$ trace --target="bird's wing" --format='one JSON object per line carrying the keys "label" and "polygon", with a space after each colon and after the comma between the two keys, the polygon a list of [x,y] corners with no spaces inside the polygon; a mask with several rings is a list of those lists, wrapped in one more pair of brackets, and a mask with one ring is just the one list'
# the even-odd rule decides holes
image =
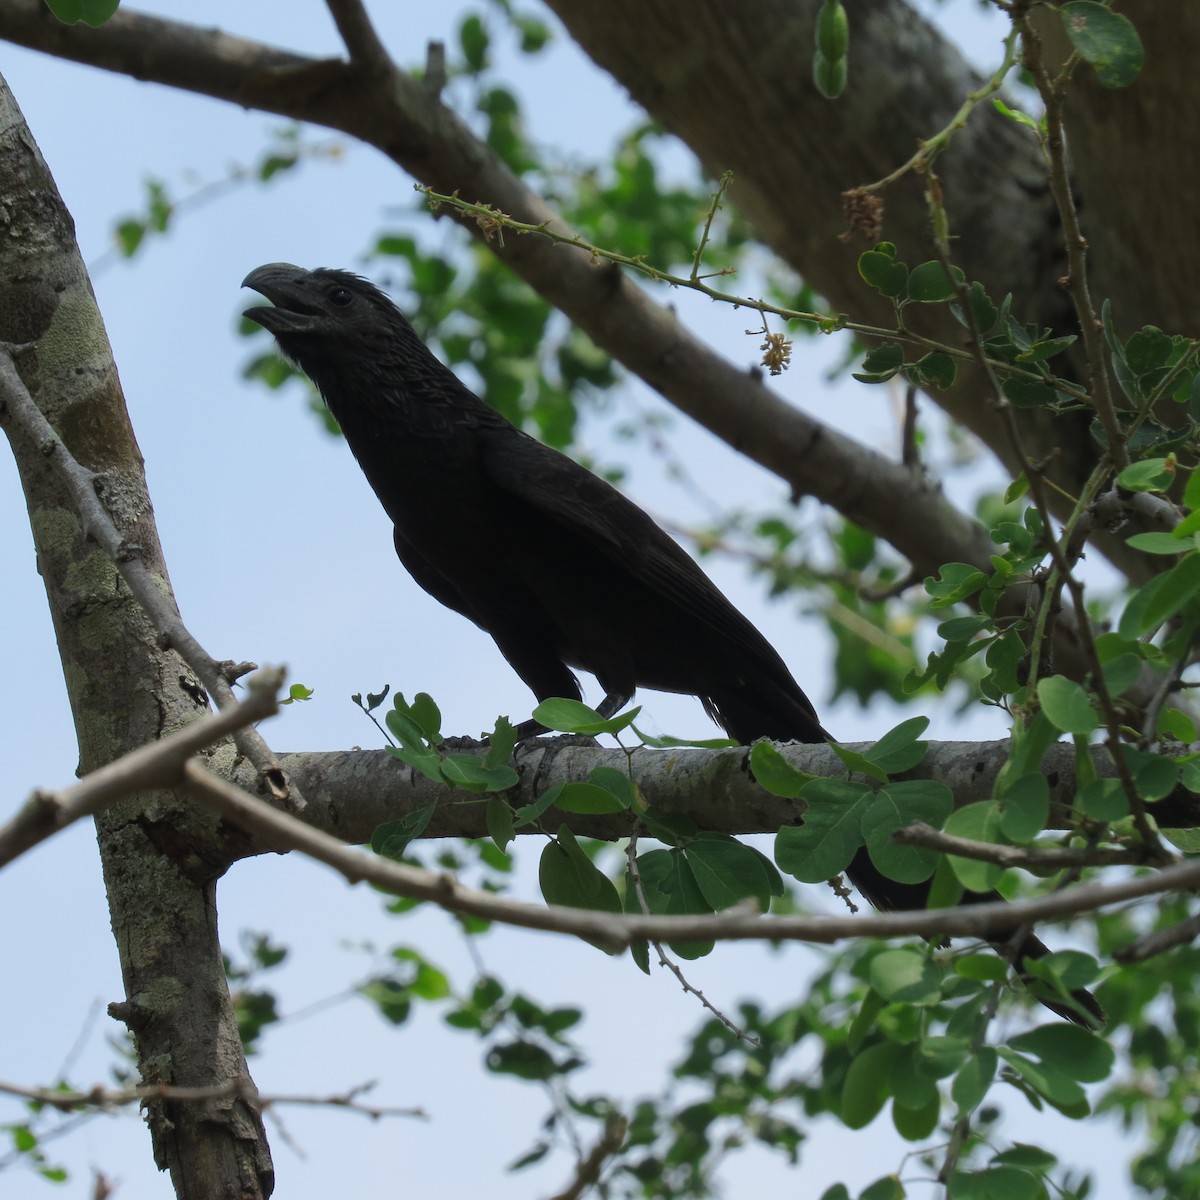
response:
{"label": "bird's wing", "polygon": [[606,482],[570,458],[509,427],[489,429],[482,441],[483,466],[493,484],[524,502],[574,536],[584,536],[600,552],[697,619],[716,628],[754,659],[782,668],[782,661],[757,630],[724,596],[691,557],[639,507]]}

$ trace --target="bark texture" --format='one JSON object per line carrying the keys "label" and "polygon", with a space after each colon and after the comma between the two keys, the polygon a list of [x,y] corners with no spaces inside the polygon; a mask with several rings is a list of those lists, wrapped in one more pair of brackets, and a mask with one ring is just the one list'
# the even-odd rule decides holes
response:
{"label": "bark texture", "polygon": [[[144,1081],[208,1087],[247,1075],[217,940],[214,883],[231,859],[229,831],[178,793],[157,791],[135,795],[99,815],[97,829],[114,933],[120,954],[127,997],[109,1008],[133,1035]],[[0,80],[0,340],[24,347],[15,356],[23,380],[70,454],[90,470],[131,554],[138,554],[169,596],[170,587],[135,440],[101,318],[74,239],[74,226],[12,95]],[[33,444],[4,422],[19,469],[80,746],[79,772],[86,773],[205,712],[207,699],[182,660],[163,647],[109,557],[90,541],[52,465],[48,446]],[[149,1115],[157,1163],[170,1171],[179,1197],[261,1199],[271,1191],[272,1170],[259,1113],[239,1098],[207,1106],[155,1105]]]}

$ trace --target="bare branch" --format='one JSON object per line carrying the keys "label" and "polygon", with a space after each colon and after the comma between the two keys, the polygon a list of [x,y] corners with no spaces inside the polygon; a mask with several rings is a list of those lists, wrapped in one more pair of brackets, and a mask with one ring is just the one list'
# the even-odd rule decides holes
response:
{"label": "bare branch", "polygon": [[981,842],[943,833],[922,822],[917,822],[894,831],[891,839],[898,844],[920,846],[961,857],[992,863],[1006,868],[1057,869],[1120,864],[1133,865],[1160,861],[1157,852],[1140,845],[1128,848],[1094,849],[1063,847],[1028,848]]}
{"label": "bare branch", "polygon": [[623,1143],[628,1127],[628,1120],[623,1115],[612,1115],[607,1121],[603,1133],[589,1154],[578,1163],[574,1177],[567,1187],[553,1196],[550,1200],[577,1200],[592,1186],[597,1182],[606,1160],[616,1154]]}
{"label": "bare branch", "polygon": [[373,1080],[344,1092],[327,1096],[287,1095],[261,1095],[248,1075],[209,1087],[186,1087],[171,1085],[145,1085],[121,1089],[107,1089],[98,1085],[85,1092],[48,1088],[29,1087],[0,1080],[0,1092],[67,1113],[83,1110],[109,1111],[148,1101],[161,1102],[205,1103],[235,1098],[243,1099],[260,1111],[275,1106],[288,1105],[342,1108],[371,1118],[400,1117],[427,1118],[427,1113],[419,1107],[375,1106],[362,1103],[358,1097],[375,1087]]}
{"label": "bare branch", "polygon": [[1153,932],[1138,939],[1113,953],[1115,960],[1125,965],[1139,963],[1194,940],[1200,936],[1200,914],[1166,929]]}
{"label": "bare branch", "polygon": [[659,916],[617,914],[527,903],[464,887],[452,875],[416,868],[363,853],[311,827],[208,772],[194,759],[185,764],[184,777],[194,796],[238,826],[277,847],[298,850],[334,868],[351,883],[366,882],[411,899],[428,900],[449,912],[475,916],[523,928],[572,934],[616,952],[626,949],[633,940],[778,940],[823,943],[866,937],[984,937],[1041,921],[1066,919],[1131,900],[1200,886],[1200,860],[1176,864],[1150,875],[1114,884],[1088,884],[1032,900],[1013,903],[987,902],[956,908],[850,917],[764,917],[741,906],[720,913],[702,916]]}
{"label": "bare branch", "polygon": [[77,783],[57,791],[36,790],[7,825],[0,826],[0,867],[80,818],[91,815],[126,795],[148,788],[166,787],[178,782],[183,763],[199,751],[254,722],[274,715],[278,710],[277,694],[284,681],[283,669],[269,668],[258,671],[247,681],[247,699],[217,713],[196,720],[160,740],[137,749],[90,774]]}
{"label": "bare branch", "polygon": [[383,76],[392,74],[396,68],[381,41],[363,5],[360,0],[327,0],[328,7],[352,62],[370,73]]}
{"label": "bare branch", "polygon": [[[174,648],[195,672],[220,710],[237,706],[225,665],[214,660],[187,629],[172,596],[159,587],[148,571],[137,546],[129,544],[121,535],[99,496],[104,479],[82,466],[72,455],[33,399],[13,363],[11,348],[0,349],[0,420],[11,420],[54,464],[73,499],[85,531],[110,557],[166,647]],[[270,748],[251,726],[254,717],[231,724],[240,752],[257,767],[261,784],[278,800],[289,799],[287,782]],[[290,797],[294,808],[304,806],[298,793]],[[233,668],[240,672],[245,663]]]}

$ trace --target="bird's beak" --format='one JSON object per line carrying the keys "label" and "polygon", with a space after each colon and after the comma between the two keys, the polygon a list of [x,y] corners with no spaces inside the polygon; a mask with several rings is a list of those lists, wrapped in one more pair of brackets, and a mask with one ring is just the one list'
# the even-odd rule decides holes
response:
{"label": "bird's beak", "polygon": [[252,288],[270,301],[273,306],[254,306],[244,311],[243,315],[275,334],[302,333],[312,331],[321,313],[310,297],[310,272],[288,263],[273,263],[261,266],[250,272],[242,282],[242,286]]}

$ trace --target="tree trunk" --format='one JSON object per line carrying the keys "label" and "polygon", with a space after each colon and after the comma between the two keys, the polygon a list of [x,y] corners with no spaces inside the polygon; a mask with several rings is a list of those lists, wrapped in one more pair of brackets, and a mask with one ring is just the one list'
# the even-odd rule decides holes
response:
{"label": "tree trunk", "polygon": [[[130,1028],[145,1082],[213,1088],[248,1076],[217,940],[214,883],[231,858],[221,825],[174,791],[137,794],[105,812],[96,822],[113,927],[119,949],[127,998],[109,1009]],[[135,440],[100,315],[74,239],[73,223],[11,93],[0,79],[0,223],[0,338],[11,345],[22,378],[69,453],[97,476],[100,494],[127,542],[169,596],[170,587]],[[208,699],[178,656],[163,647],[108,556],[90,541],[54,466],[54,451],[6,424],[26,497],[39,568],[47,591],[80,747],[79,771],[84,774],[205,712]],[[271,1193],[271,1160],[258,1110],[240,1096],[209,1104],[154,1105],[149,1116],[157,1163],[169,1171],[180,1197],[260,1200]]]}

